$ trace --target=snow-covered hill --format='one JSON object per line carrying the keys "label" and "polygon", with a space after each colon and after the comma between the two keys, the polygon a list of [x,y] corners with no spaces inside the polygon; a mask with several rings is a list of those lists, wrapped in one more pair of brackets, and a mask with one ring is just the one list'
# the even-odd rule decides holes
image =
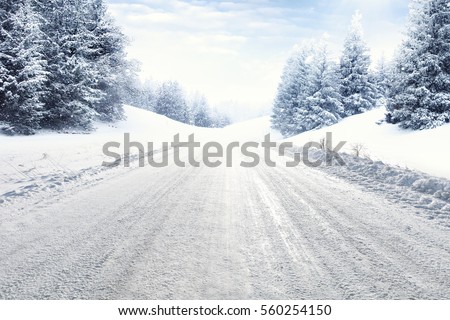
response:
{"label": "snow-covered hill", "polygon": [[[105,143],[111,141],[116,141],[123,144],[124,133],[130,133],[131,141],[150,142],[155,142],[155,148],[160,146],[163,141],[172,141],[174,134],[187,135],[193,133],[200,135],[211,130],[194,127],[177,122],[155,113],[130,106],[125,106],[126,120],[113,124],[96,123],[97,130],[89,134],[80,134],[45,132],[41,132],[33,136],[17,136],[11,137],[0,134],[1,151],[0,156],[0,204],[5,198],[10,199],[16,196],[28,195],[43,189],[54,189],[73,180],[89,179],[105,169],[101,165],[103,161],[111,161],[102,153],[102,148]],[[137,153],[137,149],[133,148],[131,153]]]}
{"label": "snow-covered hill", "polygon": [[362,148],[360,157],[383,162],[393,166],[420,171],[431,175],[450,179],[450,153],[446,147],[450,136],[450,124],[433,129],[420,131],[405,130],[393,125],[383,122],[385,111],[383,107],[365,113],[349,117],[334,125],[317,130],[309,131],[283,140],[280,134],[272,129],[269,116],[259,118],[231,125],[225,128],[227,137],[239,140],[261,139],[265,134],[270,133],[273,141],[289,141],[298,147],[312,141],[318,142],[325,137],[327,132],[333,132],[333,145],[336,146],[339,141],[348,141],[341,151],[353,155],[355,154],[354,147],[359,144]]}
{"label": "snow-covered hill", "polygon": [[335,125],[317,130],[306,132],[286,140],[298,145],[302,145],[313,140],[317,142],[324,138],[327,132],[333,132],[334,146],[340,141],[348,141],[343,151],[354,155],[354,146],[360,144],[363,148],[361,155],[376,161],[381,161],[388,164],[421,171],[436,176],[450,178],[450,153],[447,147],[450,136],[450,124],[434,129],[420,131],[404,130],[390,124],[379,122],[384,118],[385,108],[379,108],[368,112],[347,118]]}

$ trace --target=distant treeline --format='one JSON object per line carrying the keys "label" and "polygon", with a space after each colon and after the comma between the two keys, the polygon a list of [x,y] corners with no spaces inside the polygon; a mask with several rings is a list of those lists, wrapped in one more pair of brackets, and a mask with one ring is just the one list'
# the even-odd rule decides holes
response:
{"label": "distant treeline", "polygon": [[160,84],[156,84],[149,81],[142,82],[137,79],[130,79],[126,88],[124,96],[125,103],[161,114],[178,121],[200,127],[219,128],[230,124],[230,118],[223,113],[210,107],[205,97],[201,94],[197,93],[189,97],[178,82],[174,81],[167,81]]}

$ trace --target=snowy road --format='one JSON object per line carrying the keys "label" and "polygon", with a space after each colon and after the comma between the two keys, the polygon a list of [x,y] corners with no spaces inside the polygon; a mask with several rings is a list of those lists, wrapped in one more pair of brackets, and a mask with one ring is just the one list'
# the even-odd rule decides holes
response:
{"label": "snowy road", "polygon": [[180,168],[173,165],[162,169],[147,167],[130,171],[64,197],[52,204],[38,204],[32,208],[3,215],[0,223],[0,299],[7,299],[233,299],[341,299],[408,298],[435,299],[450,298],[450,242],[449,231],[413,213],[409,208],[394,204],[376,194],[367,192],[358,187],[303,166],[296,168],[270,168],[262,165],[256,168]]}

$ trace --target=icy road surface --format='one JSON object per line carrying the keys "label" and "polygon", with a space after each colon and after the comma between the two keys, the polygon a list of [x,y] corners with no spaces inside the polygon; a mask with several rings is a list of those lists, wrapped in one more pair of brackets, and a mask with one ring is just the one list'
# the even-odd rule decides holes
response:
{"label": "icy road surface", "polygon": [[165,168],[146,167],[130,171],[77,191],[67,192],[54,201],[41,202],[17,211],[3,212],[0,221],[0,299],[401,299],[450,299],[450,230],[418,215],[410,208],[389,202],[384,197],[307,167],[287,168],[280,166],[273,168],[262,165],[252,169],[240,168],[178,167],[171,165]]}

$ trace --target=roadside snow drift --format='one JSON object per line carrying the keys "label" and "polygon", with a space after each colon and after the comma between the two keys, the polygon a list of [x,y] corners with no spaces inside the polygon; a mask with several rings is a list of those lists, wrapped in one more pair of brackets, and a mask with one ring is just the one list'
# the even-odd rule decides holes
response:
{"label": "roadside snow drift", "polygon": [[450,136],[450,124],[434,129],[419,131],[405,130],[398,127],[381,121],[384,117],[385,109],[379,108],[365,113],[347,118],[335,125],[317,130],[306,132],[286,140],[291,141],[297,145],[303,145],[310,141],[318,142],[325,137],[326,132],[333,132],[334,146],[340,141],[348,141],[343,151],[354,155],[353,149],[359,144],[362,148],[361,156],[375,160],[379,160],[388,164],[421,171],[436,176],[444,177],[450,180],[450,153],[448,149],[448,140]]}
{"label": "roadside snow drift", "polygon": [[[171,142],[174,135],[179,133],[183,137],[195,132],[198,136],[209,130],[198,128],[177,122],[152,112],[129,106],[125,106],[126,120],[113,124],[97,123],[97,130],[89,134],[80,134],[45,132],[41,132],[33,136],[11,136],[0,135],[1,152],[0,157],[0,203],[22,196],[26,196],[42,190],[46,191],[57,188],[63,184],[82,178],[88,180],[106,168],[102,166],[103,161],[112,161],[102,151],[104,144],[111,141],[118,142],[123,145],[124,133],[130,133],[130,140],[142,142],[145,147],[147,142],[154,142],[155,148],[160,148],[163,141]],[[134,155],[138,152],[137,148],[132,148],[130,153]]]}

